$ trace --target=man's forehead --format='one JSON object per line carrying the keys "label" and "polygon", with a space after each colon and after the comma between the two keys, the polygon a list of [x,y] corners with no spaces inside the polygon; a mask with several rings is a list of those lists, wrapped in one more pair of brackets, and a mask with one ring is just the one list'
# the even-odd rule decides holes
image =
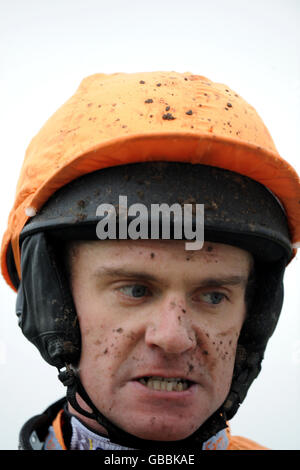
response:
{"label": "man's forehead", "polygon": [[92,252],[108,252],[125,253],[135,251],[141,254],[151,251],[155,256],[154,250],[166,252],[172,252],[181,253],[190,259],[199,256],[213,256],[225,254],[229,256],[239,254],[246,257],[251,257],[250,253],[238,247],[232,245],[207,241],[205,241],[201,249],[193,250],[186,250],[185,246],[186,240],[143,239],[135,240],[125,239],[127,240],[79,241],[71,242],[77,247]]}
{"label": "man's forehead", "polygon": [[[125,272],[127,277],[130,277],[130,273],[140,273],[140,277],[147,277],[151,278],[151,273],[172,265],[172,268],[184,269],[187,274],[192,275],[197,266],[201,267],[205,265],[211,273],[218,273],[220,278],[224,277],[227,270],[231,269],[231,276],[239,275],[250,272],[253,262],[252,255],[246,251],[236,247],[219,243],[205,242],[201,250],[190,251],[185,249],[185,242],[180,240],[110,240],[108,241],[91,241],[79,243],[78,247],[80,256],[80,264],[84,263],[95,276],[102,274],[109,274]],[[78,256],[74,256],[74,261],[78,260]]]}

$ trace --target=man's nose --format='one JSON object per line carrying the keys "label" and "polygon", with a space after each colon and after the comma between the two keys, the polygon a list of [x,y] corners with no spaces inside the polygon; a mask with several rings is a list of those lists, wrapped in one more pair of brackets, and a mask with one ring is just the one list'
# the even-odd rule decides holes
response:
{"label": "man's nose", "polygon": [[153,348],[160,348],[163,352],[171,354],[181,354],[196,347],[196,334],[192,327],[187,310],[183,303],[183,302],[168,299],[162,303],[153,314],[145,332],[145,341],[147,345]]}

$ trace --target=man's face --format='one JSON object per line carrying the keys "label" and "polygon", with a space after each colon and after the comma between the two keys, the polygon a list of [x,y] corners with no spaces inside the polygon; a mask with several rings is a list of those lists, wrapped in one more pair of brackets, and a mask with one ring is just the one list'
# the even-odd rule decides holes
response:
{"label": "man's face", "polygon": [[[164,441],[182,439],[189,436],[224,402],[231,384],[237,341],[245,316],[245,289],[251,266],[251,255],[245,251],[231,246],[214,243],[205,243],[203,249],[198,251],[186,251],[184,241],[121,240],[113,241],[80,243],[77,248],[77,254],[72,263],[72,289],[79,320],[82,338],[82,351],[80,363],[80,377],[85,388],[96,407],[113,422],[123,429],[141,438]],[[94,421],[94,429],[102,430]]]}

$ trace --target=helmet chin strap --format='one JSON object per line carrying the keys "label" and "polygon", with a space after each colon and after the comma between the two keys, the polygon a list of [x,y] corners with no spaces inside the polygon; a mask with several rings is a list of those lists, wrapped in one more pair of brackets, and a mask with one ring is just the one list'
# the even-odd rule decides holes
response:
{"label": "helmet chin strap", "polygon": [[[210,418],[197,430],[190,436],[182,440],[174,441],[159,441],[143,439],[126,432],[114,424],[97,409],[88,395],[81,382],[78,372],[72,365],[68,365],[64,370],[59,370],[58,378],[67,388],[67,392],[66,396],[68,401],[76,411],[85,416],[96,421],[106,429],[109,438],[111,442],[128,447],[140,450],[146,450],[153,449],[157,450],[176,449],[177,453],[181,449],[194,449],[201,450],[204,442],[221,430],[227,427],[225,413],[220,411],[217,412]],[[76,395],[77,393],[93,411],[89,412],[82,408],[78,402]]]}

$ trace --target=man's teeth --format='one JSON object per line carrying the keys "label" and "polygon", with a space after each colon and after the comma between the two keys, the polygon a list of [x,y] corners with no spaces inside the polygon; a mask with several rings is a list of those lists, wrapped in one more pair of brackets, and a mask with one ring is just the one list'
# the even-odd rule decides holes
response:
{"label": "man's teeth", "polygon": [[182,391],[186,390],[189,386],[188,382],[186,380],[179,378],[173,378],[153,377],[147,377],[139,379],[140,383],[141,383],[151,389],[153,389],[159,391]]}

